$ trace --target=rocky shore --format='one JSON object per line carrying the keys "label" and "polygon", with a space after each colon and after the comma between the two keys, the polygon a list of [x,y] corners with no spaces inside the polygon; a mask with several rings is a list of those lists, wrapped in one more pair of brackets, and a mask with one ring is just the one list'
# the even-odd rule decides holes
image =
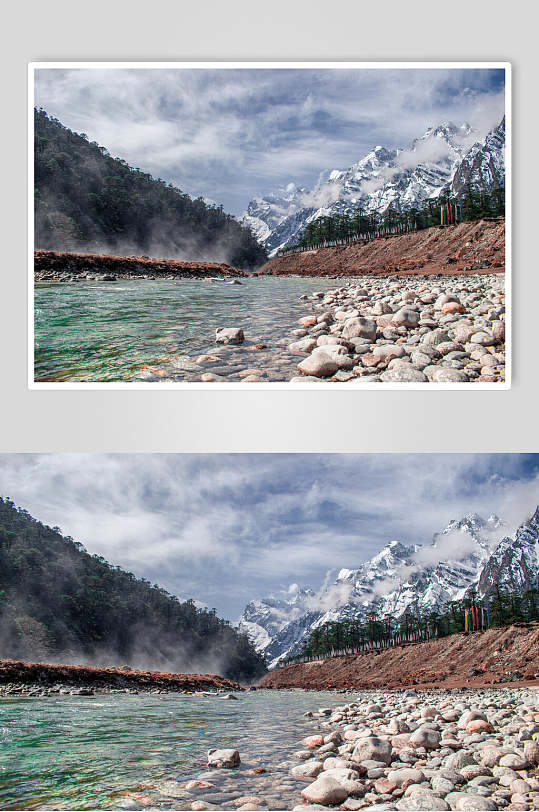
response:
{"label": "rocky shore", "polygon": [[364,277],[330,289],[301,295],[306,310],[288,336],[270,338],[264,334],[252,335],[238,327],[224,325],[216,330],[214,348],[194,356],[178,356],[164,364],[150,364],[134,372],[132,379],[173,381],[179,375],[182,380],[214,383],[237,382],[348,383],[501,383],[505,380],[505,280],[498,273],[447,277]]}
{"label": "rocky shore", "polygon": [[146,671],[138,671],[125,666],[121,668],[101,668],[56,664],[33,663],[10,660],[0,660],[0,697],[21,695],[34,696],[46,696],[62,694],[91,695],[97,693],[111,693],[115,692],[130,693],[158,693],[179,692],[183,693],[237,691],[243,690],[238,683],[226,679],[218,675],[207,675]]}
{"label": "rocky shore", "polygon": [[412,690],[393,693],[362,693],[355,702],[311,712],[317,731],[302,741],[303,749],[297,752],[298,764],[290,773],[306,785],[300,792],[305,803],[295,806],[296,812],[337,807],[348,810],[460,810],[537,809],[539,805],[539,691],[488,690],[476,692],[417,692]]}
{"label": "rocky shore", "polygon": [[174,280],[179,278],[194,279],[216,279],[244,277],[244,272],[225,263],[209,262],[195,262],[165,259],[156,259],[145,256],[119,256],[95,254],[84,254],[43,250],[35,250],[34,255],[34,278],[36,282],[116,281],[120,279],[165,279]]}
{"label": "rocky shore", "polygon": [[352,381],[390,383],[497,383],[505,381],[505,289],[503,276],[488,274],[432,278],[423,276],[366,278],[335,289],[302,296],[310,308],[293,333],[289,351],[306,357],[296,365],[301,375],[292,378],[292,382],[315,382],[321,379],[338,382]]}
{"label": "rocky shore", "polygon": [[530,689],[491,689],[475,691],[412,691],[363,691],[342,703],[305,712],[313,728],[283,760],[274,763],[252,760],[247,748],[210,749],[207,753],[207,768],[186,782],[173,778],[143,785],[138,792],[125,793],[118,807],[131,810],[152,807],[182,810],[263,810],[292,809],[296,812],[339,809],[384,812],[392,810],[530,810],[539,808],[539,690]]}

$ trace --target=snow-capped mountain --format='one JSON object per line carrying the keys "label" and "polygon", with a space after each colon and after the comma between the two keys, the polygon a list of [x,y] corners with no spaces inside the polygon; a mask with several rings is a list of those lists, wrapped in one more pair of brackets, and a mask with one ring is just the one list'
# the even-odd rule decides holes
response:
{"label": "snow-capped mountain", "polygon": [[289,593],[293,596],[287,600],[272,598],[251,601],[246,607],[241,617],[240,624],[241,631],[248,634],[259,650],[265,650],[274,636],[278,634],[284,625],[289,623],[296,619],[308,614],[308,602],[315,597],[315,593],[310,589],[302,590],[295,584],[290,587]]}
{"label": "snow-capped mountain", "polygon": [[481,573],[478,583],[478,590],[481,595],[489,596],[495,593],[497,585],[503,591],[524,591],[535,585],[539,579],[539,506],[529,519],[520,526],[515,534],[514,538],[504,537],[487,561]]}
{"label": "snow-capped mountain", "polygon": [[290,599],[270,599],[253,601],[247,607],[239,623],[240,628],[250,636],[258,650],[264,653],[270,666],[275,665],[279,659],[299,651],[313,629],[327,622],[366,617],[372,611],[380,617],[400,618],[407,612],[424,616],[433,611],[443,611],[446,602],[463,598],[469,590],[476,589],[480,596],[490,595],[498,582],[501,588],[522,589],[539,581],[539,507],[531,518],[518,529],[513,539],[504,536],[506,525],[494,514],[485,520],[476,514],[450,521],[443,531],[434,535],[431,544],[407,546],[393,540],[370,560],[354,569],[341,569],[332,583],[315,592],[301,589],[295,585]]}
{"label": "snow-capped mountain", "polygon": [[489,189],[505,186],[505,115],[500,124],[486,136],[484,142],[474,144],[465,156],[455,172],[452,183],[452,191],[458,195],[468,186],[478,189]]}
{"label": "snow-capped mountain", "polygon": [[476,132],[465,122],[459,128],[449,121],[429,129],[406,149],[387,149],[379,145],[345,171],[336,169],[323,172],[312,190],[297,187],[292,183],[278,193],[251,200],[241,222],[250,227],[272,257],[280,248],[294,244],[307,223],[324,216],[339,214],[351,214],[360,208],[363,214],[386,211],[390,205],[397,210],[407,210],[419,206],[427,199],[438,196],[442,190],[449,187],[457,176],[457,188],[471,183],[482,188],[499,185],[503,176],[505,132],[505,120],[481,142],[476,142]]}

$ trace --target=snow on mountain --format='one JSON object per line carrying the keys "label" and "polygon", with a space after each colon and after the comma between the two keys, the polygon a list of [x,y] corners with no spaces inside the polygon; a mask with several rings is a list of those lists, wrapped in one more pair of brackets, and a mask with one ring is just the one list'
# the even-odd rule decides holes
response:
{"label": "snow on mountain", "polygon": [[504,537],[488,559],[481,573],[478,583],[478,591],[481,596],[490,596],[495,594],[497,586],[503,591],[524,591],[539,584],[539,506],[529,519],[520,526],[515,534],[514,538]]}
{"label": "snow on mountain", "polygon": [[452,191],[458,195],[468,186],[478,189],[489,189],[505,185],[505,115],[500,124],[487,135],[483,143],[477,142],[470,149],[455,172],[452,183]]}
{"label": "snow on mountain", "polygon": [[[451,520],[443,531],[434,535],[431,544],[407,546],[394,540],[368,561],[353,569],[341,569],[336,578],[317,592],[295,588],[291,599],[268,599],[253,601],[246,607],[239,624],[240,628],[250,636],[258,650],[264,653],[270,665],[275,665],[281,658],[299,651],[313,629],[327,622],[366,617],[371,611],[382,617],[400,618],[407,612],[424,616],[435,610],[442,611],[447,601],[462,599],[471,587],[477,587],[482,595],[485,590],[480,584],[489,582],[510,566],[514,572],[512,583],[518,583],[518,572],[526,570],[528,581],[539,572],[537,541],[539,534],[539,509],[525,529],[520,528],[516,535],[522,554],[512,553],[515,543],[503,536],[505,525],[496,515],[485,520],[476,514],[468,515],[459,520]],[[487,566],[495,576],[484,576]]]}
{"label": "snow on mountain", "polygon": [[378,144],[359,161],[346,170],[333,169],[322,173],[313,189],[298,188],[292,183],[277,193],[252,200],[242,218],[243,223],[250,226],[259,240],[272,256],[281,248],[295,243],[307,223],[320,217],[338,214],[351,214],[360,208],[363,214],[386,211],[390,206],[399,210],[407,210],[421,205],[427,199],[438,196],[441,191],[450,186],[457,173],[459,189],[468,182],[497,185],[503,176],[505,125],[504,121],[481,142],[475,143],[476,132],[465,122],[459,128],[449,121],[429,129],[406,149],[386,149]]}
{"label": "snow on mountain", "polygon": [[289,589],[289,593],[293,596],[287,600],[275,598],[251,601],[246,607],[239,622],[239,630],[249,635],[256,648],[261,651],[266,651],[272,640],[285,626],[304,616],[309,612],[308,603],[316,594],[310,589],[302,590],[294,583]]}

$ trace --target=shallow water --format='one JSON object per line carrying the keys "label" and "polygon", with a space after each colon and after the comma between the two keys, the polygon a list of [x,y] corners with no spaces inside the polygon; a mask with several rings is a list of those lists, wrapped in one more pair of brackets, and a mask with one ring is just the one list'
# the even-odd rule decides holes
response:
{"label": "shallow water", "polygon": [[[311,304],[299,301],[301,294],[334,288],[344,284],[343,280],[312,278],[245,278],[240,285],[194,280],[120,280],[112,283],[92,281],[65,283],[39,283],[35,289],[35,381],[68,381],[199,380],[202,372],[215,372],[237,382],[239,371],[251,367],[265,369],[268,380],[289,380],[295,373],[299,358],[286,352],[287,344],[294,340],[290,333],[299,317],[310,311]],[[178,356],[193,356],[216,352],[229,362],[225,365],[200,369],[198,375],[173,365]],[[246,337],[245,345],[224,349],[214,341],[215,329],[224,326],[242,327]],[[257,351],[252,348],[259,343],[267,344],[267,351]]]}
{"label": "shallow water", "polygon": [[[227,808],[233,808],[233,800],[244,795],[253,795],[266,800],[270,809],[287,809],[298,803],[303,783],[292,780],[287,771],[298,762],[288,763],[302,738],[317,728],[302,715],[305,711],[341,704],[347,697],[324,692],[261,691],[239,694],[239,701],[179,695],[98,695],[91,697],[60,696],[41,698],[0,699],[0,809],[115,809],[129,797],[120,793],[135,792],[152,799],[152,805],[164,808],[189,808],[190,800],[203,799]],[[175,800],[160,793],[158,783],[165,780],[185,781],[207,772],[206,751],[211,748],[234,747],[240,751],[242,762],[240,769],[212,771],[212,789],[194,791],[191,799]],[[263,775],[246,775],[246,769],[264,766],[268,772]]]}

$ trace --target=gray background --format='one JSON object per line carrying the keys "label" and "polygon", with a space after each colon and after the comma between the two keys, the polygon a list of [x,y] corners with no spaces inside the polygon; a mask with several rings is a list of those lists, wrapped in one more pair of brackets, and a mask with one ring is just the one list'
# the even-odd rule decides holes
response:
{"label": "gray background", "polygon": [[[537,178],[538,129],[536,21],[526,2],[410,2],[359,3],[307,0],[192,2],[120,2],[97,0],[85,4],[53,0],[47,3],[17,3],[4,17],[5,36],[2,48],[2,191],[0,198],[3,245],[0,331],[3,390],[0,402],[0,451],[481,451],[538,451],[537,410],[538,380],[538,268],[533,207]],[[513,68],[513,388],[508,391],[313,391],[130,391],[28,391],[27,386],[27,275],[26,180],[27,62],[43,60],[220,60],[511,60]]]}

